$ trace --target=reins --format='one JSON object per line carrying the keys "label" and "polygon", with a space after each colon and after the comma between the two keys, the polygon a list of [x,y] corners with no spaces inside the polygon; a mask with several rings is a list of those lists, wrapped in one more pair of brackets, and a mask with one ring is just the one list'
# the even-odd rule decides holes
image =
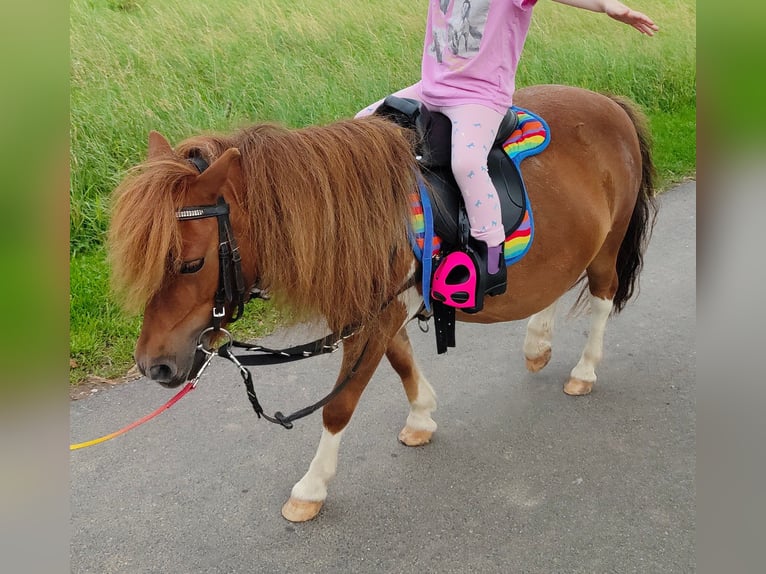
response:
{"label": "reins", "polygon": [[[365,344],[359,356],[345,377],[335,386],[331,392],[313,404],[298,410],[289,415],[284,415],[281,411],[277,411],[271,416],[266,414],[255,393],[252,374],[239,359],[245,357],[237,357],[230,351],[234,341],[221,346],[218,351],[218,355],[230,361],[237,367],[245,385],[248,398],[257,416],[275,424],[279,424],[286,429],[292,429],[294,421],[309,415],[325,405],[342,391],[355,374],[365,355],[369,340]],[[344,339],[340,338],[338,342],[329,346],[322,345],[321,350],[316,353],[302,354],[287,354],[286,350],[275,351],[269,349],[267,353],[277,353],[272,356],[282,360],[273,362],[286,362],[306,358],[324,353],[331,353],[338,349],[339,343]],[[259,360],[264,358],[263,355],[249,358],[257,361],[245,361],[253,364],[274,364]],[[300,347],[315,346],[321,343],[322,339]],[[220,330],[229,333],[224,328]],[[266,349],[261,347],[261,351]]]}
{"label": "reins", "polygon": [[[356,373],[364,358],[369,344],[369,339],[365,343],[356,361],[344,378],[338,382],[332,391],[316,402],[285,416],[281,411],[277,411],[271,416],[266,414],[255,393],[252,374],[245,364],[252,366],[276,364],[288,362],[337,351],[343,341],[357,334],[363,326],[357,325],[344,328],[339,334],[332,334],[309,343],[284,349],[272,349],[258,345],[251,346],[234,340],[226,329],[211,327],[200,334],[200,347],[203,336],[214,329],[230,339],[216,351],[205,350],[206,353],[214,353],[230,361],[237,367],[245,385],[248,398],[257,416],[275,424],[279,424],[287,429],[293,428],[292,422],[311,414],[328,403],[343,390]],[[409,279],[399,291],[381,307],[381,313],[402,293],[416,284],[414,277]],[[263,354],[257,355],[243,355],[237,356],[231,351],[232,347],[243,348]],[[199,372],[194,378],[199,379]]]}
{"label": "reins", "polygon": [[[206,358],[193,378],[186,383],[182,389],[162,406],[138,420],[116,431],[96,439],[70,445],[70,452],[105,442],[123,434],[154,418],[172,406],[188,393],[195,389],[203,374],[215,356],[220,356],[229,360],[237,366],[245,384],[248,397],[258,417],[290,429],[293,421],[308,415],[326,404],[341,391],[346,384],[354,375],[365,353],[367,344],[363,349],[357,361],[344,380],[327,395],[315,403],[287,416],[278,411],[271,416],[265,414],[255,394],[252,375],[239,359],[250,365],[264,365],[281,363],[306,358],[320,354],[331,353],[337,351],[342,341],[355,333],[345,330],[338,336],[332,334],[309,343],[284,349],[272,349],[258,345],[250,345],[234,340],[227,330],[220,327],[216,330],[228,337],[229,341],[217,350],[205,348],[202,342],[204,335],[215,329],[211,327],[203,331],[198,338],[197,349],[205,354]],[[238,347],[264,354],[237,358],[231,351],[231,347]]]}
{"label": "reins", "polygon": [[240,348],[249,353],[257,353],[259,354],[239,355],[239,359],[242,364],[250,366],[261,366],[285,363],[310,357],[321,354],[333,353],[339,349],[341,343],[356,332],[351,328],[346,328],[339,334],[333,333],[311,342],[283,349],[274,349],[255,344],[249,344],[234,340],[228,344],[228,348]]}

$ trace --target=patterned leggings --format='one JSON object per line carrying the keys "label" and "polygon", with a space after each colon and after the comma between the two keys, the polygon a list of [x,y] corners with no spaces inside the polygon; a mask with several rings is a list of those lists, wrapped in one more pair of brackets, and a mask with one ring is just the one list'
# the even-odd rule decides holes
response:
{"label": "patterned leggings", "polygon": [[[491,108],[477,104],[467,104],[454,106],[427,106],[430,111],[440,112],[448,117],[452,124],[452,169],[457,183],[461,190],[464,199],[473,237],[484,242],[490,247],[504,243],[505,237],[501,214],[501,207],[487,169],[487,158],[503,116]],[[399,97],[422,100],[420,82],[393,94]],[[372,114],[383,101],[382,99],[358,113],[355,117],[363,117]]]}

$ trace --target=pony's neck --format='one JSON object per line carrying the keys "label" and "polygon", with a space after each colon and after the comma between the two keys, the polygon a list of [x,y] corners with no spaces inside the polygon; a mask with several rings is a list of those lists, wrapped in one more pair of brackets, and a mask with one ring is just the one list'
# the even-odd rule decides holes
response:
{"label": "pony's neck", "polygon": [[410,190],[415,186],[415,169],[412,149],[397,127],[384,120],[347,120],[326,126],[289,130],[272,126],[258,127],[244,134],[239,146],[242,162],[242,210],[247,215],[244,229],[253,259],[253,276],[301,312],[318,312],[331,322],[356,322],[369,318],[400,288],[410,270],[412,257],[407,234]]}

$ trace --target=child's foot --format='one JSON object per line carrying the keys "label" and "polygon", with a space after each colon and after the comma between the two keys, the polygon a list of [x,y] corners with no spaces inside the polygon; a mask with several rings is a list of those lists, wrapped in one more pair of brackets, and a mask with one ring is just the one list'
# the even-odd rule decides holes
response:
{"label": "child's foot", "polygon": [[488,247],[487,256],[487,269],[489,274],[493,275],[498,273],[500,265],[500,257],[502,253],[503,245],[494,246]]}
{"label": "child's foot", "polygon": [[468,313],[475,313],[483,309],[484,295],[500,295],[506,291],[506,270],[502,245],[490,247],[482,241],[470,240],[465,251],[459,250],[447,254],[435,271],[431,292],[432,298],[449,306],[459,308]]}
{"label": "child's foot", "polygon": [[494,296],[505,293],[506,289],[506,271],[505,260],[503,250],[504,244],[487,247],[486,261],[487,275],[484,281],[484,290],[487,295]]}

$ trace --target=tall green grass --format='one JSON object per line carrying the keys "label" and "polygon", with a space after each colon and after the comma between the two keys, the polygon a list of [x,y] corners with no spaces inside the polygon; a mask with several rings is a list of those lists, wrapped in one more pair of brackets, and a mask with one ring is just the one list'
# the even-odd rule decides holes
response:
{"label": "tall green grass", "polygon": [[[173,142],[203,131],[226,131],[247,123],[272,120],[291,126],[325,123],[352,115],[367,104],[418,79],[427,2],[398,0],[217,0],[72,0],[70,4],[71,46],[71,200],[70,231],[71,353],[78,365],[70,377],[75,381],[88,372],[111,376],[128,368],[138,326],[136,318],[125,318],[108,293],[108,274],[102,245],[109,218],[109,195],[128,169],[143,159],[149,130],[159,130]],[[642,105],[649,115],[655,139],[655,152],[662,182],[666,185],[694,172],[696,157],[696,4],[690,0],[632,0],[631,5],[651,15],[662,28],[655,38],[647,38],[607,17],[542,0],[537,8],[517,79],[520,86],[542,83],[562,83],[625,95]],[[267,305],[252,312],[245,330],[257,333],[277,321]]]}

